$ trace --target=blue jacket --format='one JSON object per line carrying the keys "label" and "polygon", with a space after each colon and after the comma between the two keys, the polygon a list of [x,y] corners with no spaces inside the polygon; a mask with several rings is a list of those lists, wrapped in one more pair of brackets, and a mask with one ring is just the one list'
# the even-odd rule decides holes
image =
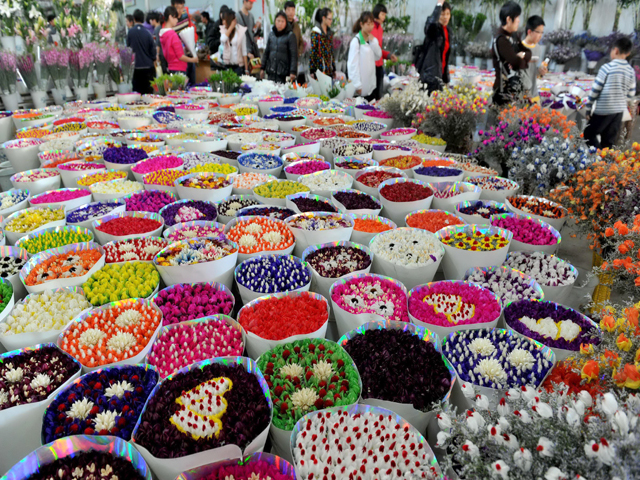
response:
{"label": "blue jacket", "polygon": [[135,55],[135,68],[153,68],[157,52],[152,34],[141,24],[135,24],[133,28],[130,29],[127,36],[126,43],[133,51]]}

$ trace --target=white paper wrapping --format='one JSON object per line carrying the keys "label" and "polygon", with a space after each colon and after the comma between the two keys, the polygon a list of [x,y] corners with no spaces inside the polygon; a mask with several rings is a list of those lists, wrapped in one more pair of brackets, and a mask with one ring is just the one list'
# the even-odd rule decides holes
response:
{"label": "white paper wrapping", "polygon": [[[288,218],[285,222],[291,229],[296,238],[296,242],[294,250],[294,255],[301,257],[303,253],[309,246],[319,244],[330,243],[336,241],[349,241],[354,227],[353,219],[349,215],[326,213],[303,213]],[[336,216],[349,221],[350,227],[337,228],[326,230],[306,230],[290,226],[291,222],[298,218],[322,218],[329,216]]]}

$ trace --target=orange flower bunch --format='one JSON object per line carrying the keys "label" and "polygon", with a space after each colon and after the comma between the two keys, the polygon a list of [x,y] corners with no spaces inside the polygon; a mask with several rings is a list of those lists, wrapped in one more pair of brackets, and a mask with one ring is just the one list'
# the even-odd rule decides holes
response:
{"label": "orange flower bunch", "polygon": [[[614,274],[614,286],[630,293],[634,297],[640,294],[637,290],[640,284],[640,215],[635,215],[631,228],[621,221],[614,222],[613,227],[605,227],[604,234],[608,244],[613,248],[607,250],[605,260],[599,270],[603,272]],[[633,285],[630,285],[630,280],[633,280]]]}
{"label": "orange flower bunch", "polygon": [[628,307],[609,305],[601,309],[599,326],[601,333],[599,345],[582,345],[579,353],[558,364],[550,374],[544,386],[549,390],[557,389],[553,384],[565,384],[573,394],[585,389],[593,394],[594,391],[607,391],[611,389],[623,389],[638,390],[640,386],[640,330],[638,322],[640,311],[640,302]]}
{"label": "orange flower bunch", "polygon": [[572,128],[576,126],[576,122],[568,120],[566,116],[558,111],[542,107],[536,104],[532,104],[519,108],[515,105],[500,112],[498,119],[504,121],[511,123],[531,118],[540,125],[548,126],[566,139],[575,137],[571,133]]}
{"label": "orange flower bunch", "polygon": [[624,152],[606,149],[598,152],[602,160],[595,162],[585,169],[577,172],[559,188],[552,191],[549,198],[561,203],[575,220],[578,228],[592,240],[592,248],[602,249],[605,238],[605,227],[611,225],[617,221],[630,221],[640,188],[640,144],[634,144],[632,149]]}

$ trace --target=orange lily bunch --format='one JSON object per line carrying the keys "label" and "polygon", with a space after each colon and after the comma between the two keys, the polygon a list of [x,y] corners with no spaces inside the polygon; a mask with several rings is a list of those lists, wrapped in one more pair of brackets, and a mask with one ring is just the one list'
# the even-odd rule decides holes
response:
{"label": "orange lily bunch", "polygon": [[500,121],[515,122],[532,118],[538,123],[542,125],[548,126],[566,139],[573,138],[571,131],[576,125],[576,123],[567,119],[567,116],[558,111],[542,107],[536,104],[532,104],[521,108],[515,106],[502,110],[498,118]]}

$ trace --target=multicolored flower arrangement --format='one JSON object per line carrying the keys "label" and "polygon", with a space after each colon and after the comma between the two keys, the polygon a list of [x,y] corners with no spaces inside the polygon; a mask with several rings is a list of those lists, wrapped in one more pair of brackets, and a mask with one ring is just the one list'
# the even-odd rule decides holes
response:
{"label": "multicolored flower arrangement", "polygon": [[281,221],[264,217],[239,219],[225,235],[231,240],[238,244],[240,253],[247,254],[257,253],[265,251],[281,251],[286,250],[293,246],[295,239],[291,230]]}
{"label": "multicolored flower arrangement", "polygon": [[342,347],[333,342],[321,339],[305,339],[277,346],[259,357],[258,366],[264,374],[272,396],[274,405],[273,425],[283,430],[293,430],[297,421],[309,412],[331,407],[357,404],[361,391],[359,375],[351,359]]}
{"label": "multicolored flower arrangement", "polygon": [[207,201],[193,200],[186,200],[173,203],[161,209],[160,213],[164,220],[166,226],[169,227],[179,223],[183,223],[196,220],[211,221],[215,221],[217,217],[217,211],[215,205]]}
{"label": "multicolored flower arrangement", "polygon": [[237,248],[223,237],[216,238],[199,238],[181,241],[171,245],[163,250],[154,258],[154,262],[161,266],[171,266],[192,265],[215,261],[237,252]]}
{"label": "multicolored flower arrangement", "polygon": [[28,286],[34,286],[58,279],[70,279],[76,277],[81,277],[88,274],[91,269],[99,262],[103,255],[93,243],[94,247],[85,249],[79,245],[75,245],[76,250],[70,250],[66,252],[49,256],[36,265],[30,271],[24,273],[24,283]]}
{"label": "multicolored flower arrangement", "polygon": [[66,436],[79,434],[88,435],[114,435],[128,441],[148,397],[158,381],[158,374],[155,370],[141,366],[127,366],[107,368],[85,375],[58,394],[45,411],[43,420],[42,437],[45,444]]}
{"label": "multicolored flower arrangement", "polygon": [[147,449],[156,458],[177,458],[227,445],[236,445],[243,449],[268,427],[271,419],[271,408],[259,380],[261,373],[250,373],[245,365],[232,363],[225,364],[206,361],[195,364],[187,371],[183,370],[162,381],[148,401],[135,434],[136,443]]}

